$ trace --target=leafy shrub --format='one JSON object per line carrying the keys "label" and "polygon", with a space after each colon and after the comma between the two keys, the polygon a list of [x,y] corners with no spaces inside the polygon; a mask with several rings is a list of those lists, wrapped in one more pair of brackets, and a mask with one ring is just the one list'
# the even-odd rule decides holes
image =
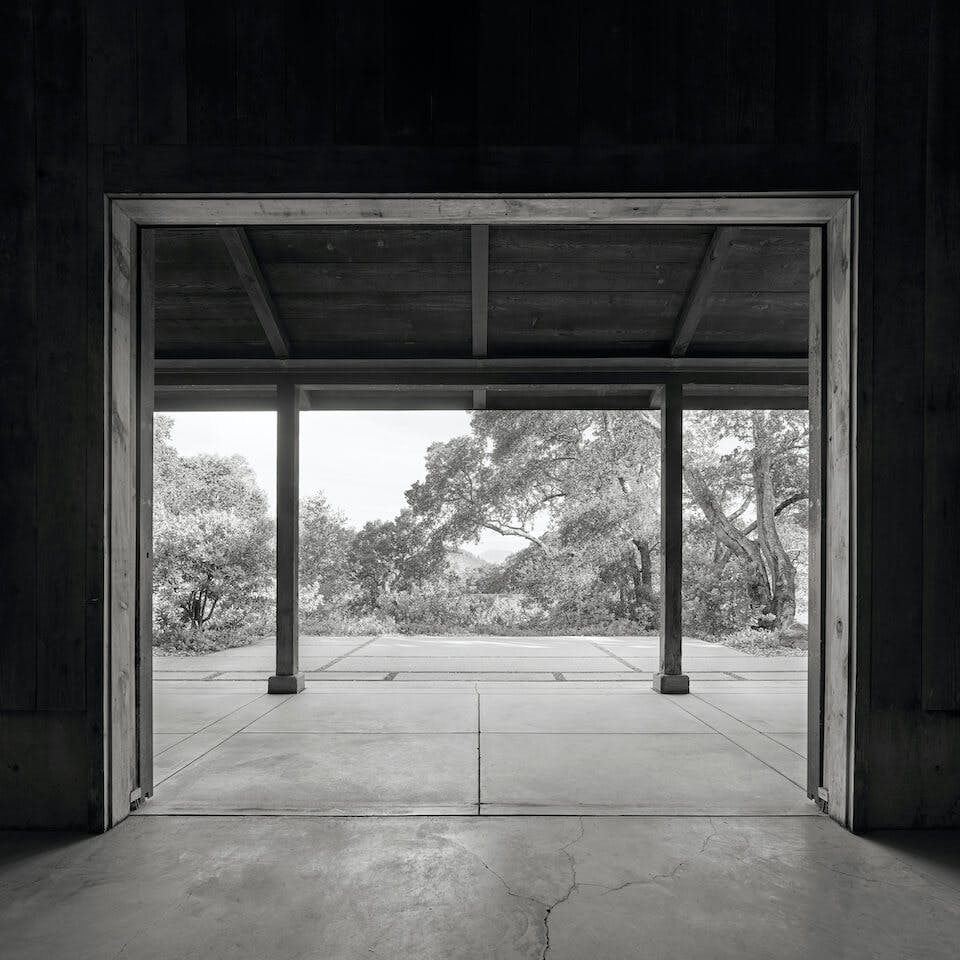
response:
{"label": "leafy shrub", "polygon": [[684,562],[683,619],[684,629],[694,635],[710,638],[732,634],[746,627],[754,615],[750,605],[748,587],[739,564],[733,560],[719,565],[694,547],[685,551]]}
{"label": "leafy shrub", "polygon": [[171,419],[157,416],[155,433],[154,548],[154,647],[164,652],[203,653],[245,643],[269,627],[266,619],[272,599],[269,594],[273,565],[273,525],[266,514],[266,497],[258,487],[250,467],[243,458],[214,456],[180,457],[170,444]]}
{"label": "leafy shrub", "polygon": [[748,627],[715,639],[715,641],[753,656],[802,656],[807,654],[806,629],[796,625],[785,631],[752,628]]}

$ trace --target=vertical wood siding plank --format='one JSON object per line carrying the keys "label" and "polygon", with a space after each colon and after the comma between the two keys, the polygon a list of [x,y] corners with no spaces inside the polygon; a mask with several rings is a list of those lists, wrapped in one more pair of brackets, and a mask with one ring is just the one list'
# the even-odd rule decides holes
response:
{"label": "vertical wood siding plank", "polygon": [[186,23],[185,0],[152,0],[139,6],[138,29],[138,55],[137,72],[138,82],[140,143],[146,145],[183,144],[187,142],[187,104]]}
{"label": "vertical wood siding plank", "polygon": [[774,9],[770,3],[759,4],[745,0],[734,0],[723,5],[726,11],[726,33],[724,73],[724,141],[732,143],[769,143],[774,141],[775,65],[774,58],[776,49]]}
{"label": "vertical wood siding plank", "polygon": [[583,0],[580,33],[580,76],[581,142],[585,144],[622,144],[629,141],[631,122],[632,65],[629,46],[631,21],[628,11],[630,5],[622,0]]}
{"label": "vertical wood siding plank", "polygon": [[955,585],[960,572],[960,347],[958,312],[960,297],[960,135],[956,130],[960,109],[960,11],[957,4],[937,1],[931,26],[930,81],[927,137],[925,316],[924,371],[924,467],[922,707],[927,710],[960,710],[960,592]]}
{"label": "vertical wood siding plank", "polygon": [[188,142],[197,145],[214,144],[224,146],[236,145],[237,139],[237,51],[234,0],[205,0],[201,3],[186,3],[186,70]]}
{"label": "vertical wood siding plank", "polygon": [[0,526],[4,545],[0,553],[0,581],[3,585],[4,640],[0,645],[0,710],[33,710],[36,705],[37,681],[37,405],[36,242],[37,238],[33,76],[34,64],[32,4],[21,0],[8,13],[6,29],[0,33],[0,120],[12,149],[3,150],[0,165],[3,175],[5,202],[0,205],[0,317],[9,326],[0,363]]}
{"label": "vertical wood siding plank", "polygon": [[477,0],[466,0],[458,4],[441,4],[435,12],[435,39],[432,58],[431,98],[431,118],[433,142],[438,145],[463,146],[477,144],[478,68],[477,59],[478,37],[478,21]]}
{"label": "vertical wood siding plank", "polygon": [[282,142],[283,130],[280,120],[283,115],[284,93],[284,8],[271,0],[238,0],[236,7],[237,91],[237,143],[241,145],[272,145]]}
{"label": "vertical wood siding plank", "polygon": [[802,5],[790,0],[777,0],[774,10],[775,28],[774,82],[775,86],[774,120],[776,141],[782,143],[818,143],[824,141],[826,116],[826,18],[823,0],[810,0]]}
{"label": "vertical wood siding plank", "polygon": [[652,143],[665,144],[676,142],[677,137],[678,84],[681,65],[679,47],[679,4],[630,5],[632,16],[630,47],[632,70],[632,124],[630,140],[634,143],[648,144]]}
{"label": "vertical wood siding plank", "polygon": [[925,200],[925,173],[920,158],[925,148],[926,57],[926,26],[923,10],[907,0],[884,4],[879,23],[875,179],[875,231],[873,341],[873,412],[875,427],[873,449],[873,635],[870,688],[873,708],[918,708],[920,696],[923,572],[923,351]]}
{"label": "vertical wood siding plank", "polygon": [[431,6],[412,0],[385,4],[384,14],[384,142],[400,144],[423,144],[431,141],[431,86],[433,51],[439,39],[433,32],[434,20]]}
{"label": "vertical wood siding plank", "polygon": [[684,143],[708,144],[726,141],[726,125],[725,120],[726,98],[725,68],[727,55],[727,30],[724,4],[711,3],[696,8],[687,4],[678,4],[680,44],[678,54],[678,140]]}
{"label": "vertical wood siding plank", "polygon": [[384,0],[338,0],[336,20],[336,55],[335,59],[336,79],[336,143],[350,145],[377,144],[382,141],[384,106]]}
{"label": "vertical wood siding plank", "polygon": [[36,4],[36,135],[38,168],[37,219],[37,325],[39,330],[37,496],[40,507],[37,526],[38,560],[37,707],[42,710],[82,710],[85,704],[86,553],[85,492],[78,478],[86,475],[86,343],[78,334],[86,325],[86,120],[83,98],[83,13],[80,2],[60,1]]}
{"label": "vertical wood siding plank", "polygon": [[529,64],[527,53],[530,43],[530,9],[509,0],[480,0],[477,57],[478,135],[481,145],[514,145],[527,143],[529,137]]}
{"label": "vertical wood siding plank", "polygon": [[336,16],[334,0],[286,0],[284,7],[284,34],[285,82],[283,115],[284,143],[291,146],[328,144],[334,140]]}
{"label": "vertical wood siding plank", "polygon": [[[101,2],[83,4],[83,17],[86,22],[86,51],[85,62],[88,141],[97,144],[132,144],[138,141],[137,61],[139,45],[137,26],[138,6],[125,0],[101,0]],[[64,96],[81,98],[85,95],[83,85],[76,85],[74,78],[65,73],[53,79]],[[83,34],[82,19],[78,25],[75,15],[70,29],[79,30],[72,38],[79,48]]]}
{"label": "vertical wood siding plank", "polygon": [[541,144],[577,144],[580,132],[580,13],[578,0],[535,0],[531,3],[530,56],[530,110],[529,117],[531,142]]}

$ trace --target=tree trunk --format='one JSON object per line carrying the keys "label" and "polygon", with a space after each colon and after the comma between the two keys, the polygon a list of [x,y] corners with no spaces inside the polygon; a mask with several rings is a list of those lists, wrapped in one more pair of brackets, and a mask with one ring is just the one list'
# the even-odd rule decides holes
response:
{"label": "tree trunk", "polygon": [[765,420],[761,411],[754,411],[752,418],[754,445],[752,468],[757,511],[757,530],[760,552],[763,562],[769,600],[767,612],[773,618],[770,627],[779,630],[793,623],[796,610],[796,573],[795,566],[783,546],[775,522],[776,504],[773,486],[773,468],[768,439],[765,432]]}
{"label": "tree trunk", "polygon": [[653,600],[651,549],[649,542],[638,538],[633,538],[630,542],[630,573],[633,586],[634,602],[637,613]]}

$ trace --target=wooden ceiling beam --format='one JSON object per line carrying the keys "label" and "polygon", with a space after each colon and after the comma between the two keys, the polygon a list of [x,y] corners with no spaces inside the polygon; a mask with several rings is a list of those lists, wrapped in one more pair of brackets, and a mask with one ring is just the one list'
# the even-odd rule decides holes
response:
{"label": "wooden ceiling beam", "polygon": [[670,349],[670,356],[679,357],[685,354],[696,332],[704,313],[707,300],[710,294],[713,283],[728,253],[735,234],[735,227],[720,227],[715,230],[706,250],[698,271],[679,315]]}
{"label": "wooden ceiling beam", "polygon": [[159,358],[154,362],[158,371],[177,371],[184,374],[194,371],[250,372],[270,377],[276,374],[339,375],[363,372],[380,377],[403,377],[410,372],[444,376],[452,372],[483,376],[519,372],[524,374],[534,371],[563,371],[569,374],[586,372],[609,371],[632,375],[710,374],[717,373],[806,373],[809,359],[799,356],[754,356],[666,357],[662,356],[576,357],[529,356],[525,357],[477,358],[435,357],[417,358],[331,357],[276,359],[241,357],[168,357]]}
{"label": "wooden ceiling beam", "polygon": [[676,380],[686,383],[715,384],[807,384],[807,360],[800,358],[582,358],[570,363],[570,358],[448,359],[407,361],[386,359],[299,360],[156,360],[156,382],[165,385],[214,385],[224,387],[291,382],[314,388],[342,386],[346,389],[411,389],[423,386],[440,388],[487,389],[535,384],[573,386],[580,384],[636,385],[661,383]]}
{"label": "wooden ceiling beam", "polygon": [[220,235],[230,255],[242,285],[248,296],[265,334],[276,357],[280,359],[290,357],[290,344],[289,339],[279,317],[276,307],[244,228],[240,227],[220,228]]}

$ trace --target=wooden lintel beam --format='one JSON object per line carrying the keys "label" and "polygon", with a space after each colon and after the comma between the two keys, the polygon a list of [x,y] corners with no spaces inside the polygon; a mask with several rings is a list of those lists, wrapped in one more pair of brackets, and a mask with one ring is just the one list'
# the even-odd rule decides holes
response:
{"label": "wooden lintel beam", "polygon": [[274,302],[244,228],[240,227],[220,228],[220,235],[231,257],[240,280],[246,292],[273,351],[277,358],[286,358],[290,356],[290,346],[289,339],[281,322]]}
{"label": "wooden lintel beam", "polygon": [[735,234],[735,227],[720,227],[715,230],[702,260],[697,274],[689,291],[678,318],[670,349],[670,356],[680,357],[685,354],[694,336],[702,318],[713,283],[728,253]]}
{"label": "wooden lintel beam", "polygon": [[480,381],[519,376],[556,376],[562,379],[590,378],[596,376],[625,379],[678,377],[711,383],[716,376],[760,376],[773,383],[782,374],[790,383],[795,376],[807,377],[808,358],[793,356],[767,357],[716,357],[696,358],[678,357],[587,357],[580,358],[548,357],[500,358],[307,358],[285,359],[168,357],[156,359],[156,370],[183,378],[220,373],[226,377],[253,378],[247,382],[269,382],[287,377],[301,378],[303,382],[358,378],[402,381],[412,377],[434,378],[438,380],[463,377]]}
{"label": "wooden lintel beam", "polygon": [[472,357],[483,358],[487,357],[488,325],[489,255],[489,227],[485,225],[472,225],[471,230],[471,279],[472,301]]}
{"label": "wooden lintel beam", "polygon": [[368,369],[336,371],[260,371],[196,368],[192,369],[160,368],[155,375],[157,384],[164,387],[187,386],[249,387],[293,383],[312,389],[378,390],[531,388],[537,385],[571,389],[596,386],[652,388],[671,381],[704,386],[735,385],[806,386],[807,371],[785,370],[735,370],[706,374],[673,374],[604,370],[489,370],[485,371],[445,370],[372,371]]}

